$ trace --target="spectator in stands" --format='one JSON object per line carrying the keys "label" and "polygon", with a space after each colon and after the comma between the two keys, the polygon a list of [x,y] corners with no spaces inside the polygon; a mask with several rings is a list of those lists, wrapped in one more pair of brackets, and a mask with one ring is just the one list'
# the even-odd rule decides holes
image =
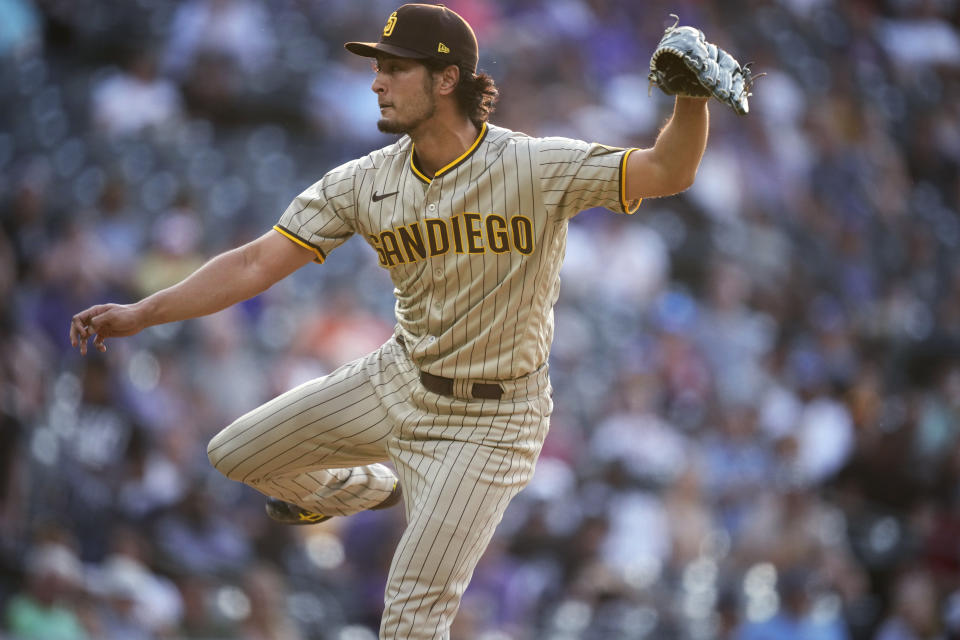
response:
{"label": "spectator in stands", "polygon": [[140,50],[130,54],[124,69],[112,72],[98,84],[93,87],[91,98],[91,112],[94,126],[108,135],[132,135],[148,130],[160,130],[174,126],[183,116],[181,99],[178,87],[170,80],[158,75],[156,62],[150,51]]}
{"label": "spectator in stands", "polygon": [[7,630],[21,640],[86,640],[90,637],[82,622],[78,599],[82,593],[84,577],[81,563],[72,550],[60,544],[47,543],[37,547],[31,551],[25,562],[26,584],[21,592],[13,596],[7,604],[4,617]]}

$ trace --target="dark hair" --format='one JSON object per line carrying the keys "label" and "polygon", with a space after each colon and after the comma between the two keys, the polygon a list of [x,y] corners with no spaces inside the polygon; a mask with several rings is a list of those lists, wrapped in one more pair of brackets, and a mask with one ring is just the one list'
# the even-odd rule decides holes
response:
{"label": "dark hair", "polygon": [[[475,73],[459,64],[460,78],[454,94],[461,111],[467,115],[474,124],[478,127],[489,118],[494,109],[499,96],[499,92],[492,77],[484,72]],[[424,62],[429,71],[439,72],[449,66],[442,61],[428,60]]]}

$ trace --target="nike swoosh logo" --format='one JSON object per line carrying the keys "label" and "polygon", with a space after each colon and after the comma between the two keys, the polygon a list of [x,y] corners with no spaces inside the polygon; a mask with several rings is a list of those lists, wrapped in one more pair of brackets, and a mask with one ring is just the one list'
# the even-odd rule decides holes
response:
{"label": "nike swoosh logo", "polygon": [[394,192],[382,194],[373,193],[372,198],[373,202],[377,202],[385,198],[396,195],[399,191],[394,191]]}

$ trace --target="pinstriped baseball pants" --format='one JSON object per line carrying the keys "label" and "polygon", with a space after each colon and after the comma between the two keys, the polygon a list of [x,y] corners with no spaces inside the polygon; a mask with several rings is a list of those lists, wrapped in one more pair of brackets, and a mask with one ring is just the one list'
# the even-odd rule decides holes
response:
{"label": "pinstriped baseball pants", "polygon": [[212,464],[228,477],[245,483],[266,494],[323,514],[348,515],[379,504],[391,491],[397,478],[382,462],[392,461],[403,487],[407,526],[395,552],[389,573],[380,638],[402,640],[445,639],[468,582],[511,498],[529,482],[547,431],[552,404],[547,366],[519,380],[501,382],[505,392],[499,400],[456,398],[436,394],[422,387],[415,366],[393,337],[380,349],[325,376],[301,385],[239,418],[212,439],[207,450]]}

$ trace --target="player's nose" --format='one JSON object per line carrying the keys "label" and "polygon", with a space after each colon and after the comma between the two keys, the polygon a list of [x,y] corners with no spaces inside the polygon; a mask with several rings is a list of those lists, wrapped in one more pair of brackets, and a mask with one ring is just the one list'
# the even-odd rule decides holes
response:
{"label": "player's nose", "polygon": [[371,85],[371,90],[378,94],[385,92],[386,88],[384,82],[382,81],[381,74],[377,73]]}

